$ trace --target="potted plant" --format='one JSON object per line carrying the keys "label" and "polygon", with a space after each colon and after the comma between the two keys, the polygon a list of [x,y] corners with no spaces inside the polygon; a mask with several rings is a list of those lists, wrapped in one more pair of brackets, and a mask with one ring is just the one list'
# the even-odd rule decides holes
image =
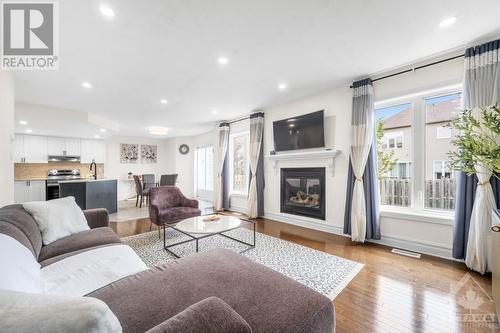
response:
{"label": "potted plant", "polygon": [[469,175],[477,174],[480,168],[485,172],[492,172],[493,176],[499,179],[500,169],[500,105],[496,103],[491,106],[469,110],[464,110],[451,124],[460,131],[452,142],[457,148],[457,150],[449,153],[450,163],[454,170],[461,171]]}
{"label": "potted plant", "polygon": [[133,177],[133,173],[132,172],[128,172],[128,179],[132,179]]}

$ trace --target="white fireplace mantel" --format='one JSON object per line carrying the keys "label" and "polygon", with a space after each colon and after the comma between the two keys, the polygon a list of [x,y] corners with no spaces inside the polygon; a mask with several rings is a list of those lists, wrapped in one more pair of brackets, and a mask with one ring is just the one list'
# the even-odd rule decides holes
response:
{"label": "white fireplace mantel", "polygon": [[324,150],[295,152],[287,153],[277,153],[274,155],[267,155],[266,157],[272,164],[276,174],[279,170],[279,161],[286,160],[299,160],[322,159],[329,159],[328,168],[332,177],[334,175],[335,163],[335,158],[340,154],[340,150],[326,149]]}

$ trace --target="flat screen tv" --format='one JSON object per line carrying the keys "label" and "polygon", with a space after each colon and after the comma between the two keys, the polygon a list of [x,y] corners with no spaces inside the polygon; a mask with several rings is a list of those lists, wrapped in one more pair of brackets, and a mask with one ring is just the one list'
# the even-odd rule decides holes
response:
{"label": "flat screen tv", "polygon": [[282,151],[311,148],[324,147],[324,110],[319,111],[291,118],[273,122],[274,148],[277,152]]}

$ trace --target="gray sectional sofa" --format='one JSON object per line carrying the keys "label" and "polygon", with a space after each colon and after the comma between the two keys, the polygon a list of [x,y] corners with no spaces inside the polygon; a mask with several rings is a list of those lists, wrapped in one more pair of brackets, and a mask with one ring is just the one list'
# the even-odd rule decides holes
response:
{"label": "gray sectional sofa", "polygon": [[[124,332],[299,332],[334,332],[335,324],[333,304],[328,298],[283,275],[229,250],[218,249],[181,258],[121,279],[92,292],[88,296],[97,298],[105,302],[120,321]],[[120,244],[120,240],[108,226],[108,215],[105,209],[84,210],[90,230],[60,239],[44,247],[40,232],[34,219],[19,204],[0,208],[0,232],[12,237],[27,247],[42,266],[48,266],[62,259],[92,249]]]}

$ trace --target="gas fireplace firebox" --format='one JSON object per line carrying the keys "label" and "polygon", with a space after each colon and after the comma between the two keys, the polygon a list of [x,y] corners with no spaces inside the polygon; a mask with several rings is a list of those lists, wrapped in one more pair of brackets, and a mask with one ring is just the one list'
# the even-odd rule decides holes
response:
{"label": "gas fireplace firebox", "polygon": [[281,212],[291,214],[310,217],[325,220],[325,168],[281,168]]}

